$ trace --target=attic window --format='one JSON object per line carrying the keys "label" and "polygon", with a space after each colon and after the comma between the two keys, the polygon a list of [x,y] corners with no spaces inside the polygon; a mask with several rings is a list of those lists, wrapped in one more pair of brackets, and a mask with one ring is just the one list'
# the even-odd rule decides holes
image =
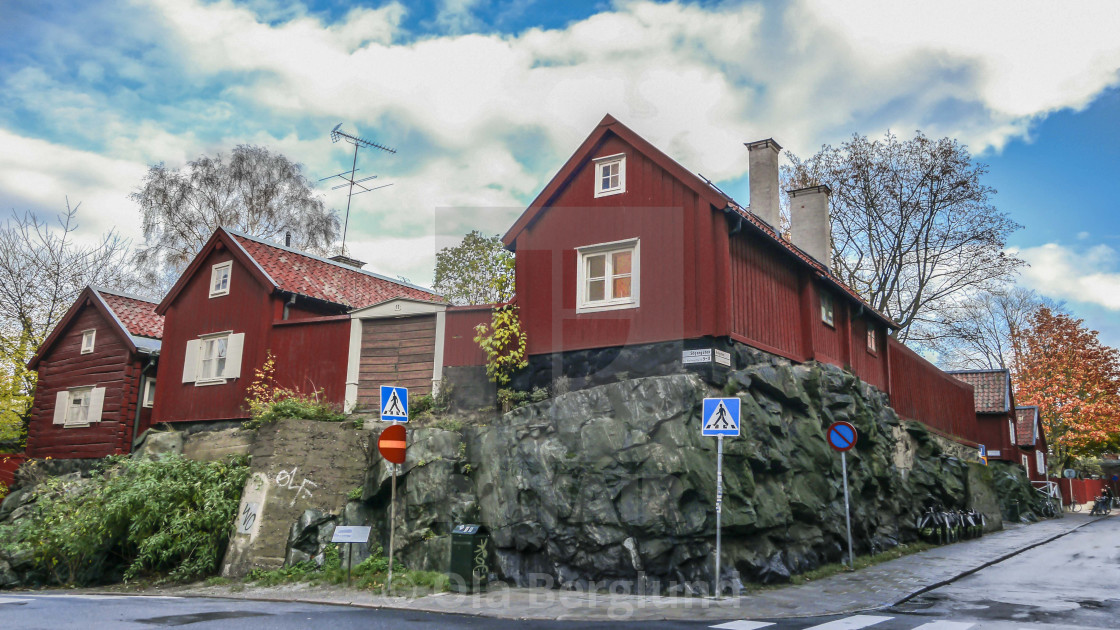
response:
{"label": "attic window", "polygon": [[80,354],[88,354],[94,352],[96,330],[94,329],[84,330],[82,334],[82,340]]}
{"label": "attic window", "polygon": [[626,180],[625,173],[625,154],[618,154],[594,159],[595,167],[595,198],[624,193]]}
{"label": "attic window", "polygon": [[834,327],[834,304],[832,295],[827,292],[822,290],[820,293],[821,321],[830,327]]}
{"label": "attic window", "polygon": [[872,353],[877,353],[877,330],[873,323],[867,322],[867,350]]}
{"label": "attic window", "polygon": [[217,264],[212,267],[211,283],[209,295],[212,298],[229,294],[230,278],[231,275],[232,261]]}

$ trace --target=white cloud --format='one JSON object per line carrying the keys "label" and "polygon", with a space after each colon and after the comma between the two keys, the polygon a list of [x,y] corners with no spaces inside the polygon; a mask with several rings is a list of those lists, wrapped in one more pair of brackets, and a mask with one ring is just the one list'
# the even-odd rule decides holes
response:
{"label": "white cloud", "polygon": [[1052,242],[1041,246],[1011,250],[1029,263],[1030,267],[1023,271],[1022,284],[1052,298],[1061,299],[1097,305],[1112,311],[1120,311],[1120,266],[1117,251],[1103,244],[1075,250]]}

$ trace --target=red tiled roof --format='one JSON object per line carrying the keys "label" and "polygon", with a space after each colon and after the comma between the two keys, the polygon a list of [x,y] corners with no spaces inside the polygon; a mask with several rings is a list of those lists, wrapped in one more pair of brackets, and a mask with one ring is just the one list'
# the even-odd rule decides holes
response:
{"label": "red tiled roof", "polygon": [[1015,411],[1016,423],[1016,443],[1020,446],[1035,446],[1035,425],[1037,421],[1038,413],[1038,408],[1034,406],[1028,406],[1026,407],[1017,407]]}
{"label": "red tiled roof", "polygon": [[1004,413],[1009,411],[1009,375],[1007,370],[1001,370],[961,371],[948,372],[959,380],[973,385],[975,393],[975,413]]}
{"label": "red tiled roof", "polygon": [[396,298],[407,298],[430,302],[443,302],[442,297],[430,291],[368,272],[306,254],[227,230],[230,234],[281,290],[352,308],[362,308]]}
{"label": "red tiled roof", "polygon": [[164,318],[155,312],[156,303],[141,298],[114,293],[97,288],[96,291],[125,327],[128,333],[137,336],[155,339],[162,339]]}

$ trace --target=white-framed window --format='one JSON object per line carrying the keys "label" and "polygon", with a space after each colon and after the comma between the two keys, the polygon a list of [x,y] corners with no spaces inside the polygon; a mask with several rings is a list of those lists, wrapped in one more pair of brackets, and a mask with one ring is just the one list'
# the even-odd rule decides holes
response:
{"label": "white-framed window", "polygon": [[577,313],[637,307],[639,303],[640,276],[639,239],[621,241],[577,248],[579,266],[577,271],[578,285]]}
{"label": "white-framed window", "polygon": [[834,301],[831,294],[821,289],[820,295],[821,321],[831,327],[834,327]]}
{"label": "white-framed window", "polygon": [[200,385],[208,385],[224,383],[231,379],[240,377],[244,340],[245,334],[228,332],[204,335],[199,338],[188,341],[185,352],[182,382]]}
{"label": "white-framed window", "polygon": [[1029,473],[1030,469],[1029,464],[1029,459],[1027,455],[1023,454],[1021,457],[1021,463],[1024,469]]}
{"label": "white-framed window", "polygon": [[144,382],[142,402],[143,407],[148,408],[152,408],[154,405],[155,393],[156,379],[152,377],[145,377]]}
{"label": "white-framed window", "polygon": [[867,350],[873,353],[877,352],[877,333],[876,328],[872,323],[868,322],[867,325]]}
{"label": "white-framed window", "polygon": [[626,188],[626,154],[618,154],[594,159],[595,169],[595,197],[600,197],[617,194],[624,193]]}
{"label": "white-framed window", "polygon": [[1038,474],[1042,475],[1046,475],[1046,470],[1044,454],[1041,450],[1035,451],[1036,467]]}
{"label": "white-framed window", "polygon": [[96,333],[96,329],[89,329],[82,332],[82,340],[80,354],[88,354],[94,351]]}
{"label": "white-framed window", "polygon": [[232,266],[232,261],[226,261],[226,262],[215,264],[212,269],[209,297],[215,297],[228,295],[230,291],[230,281]]}
{"label": "white-framed window", "polygon": [[1016,444],[1016,433],[1015,424],[1013,420],[1009,420],[1009,424],[1010,442],[1011,446]]}
{"label": "white-framed window", "polygon": [[60,391],[56,394],[53,424],[69,427],[85,427],[92,423],[100,422],[105,398],[105,387],[85,386]]}

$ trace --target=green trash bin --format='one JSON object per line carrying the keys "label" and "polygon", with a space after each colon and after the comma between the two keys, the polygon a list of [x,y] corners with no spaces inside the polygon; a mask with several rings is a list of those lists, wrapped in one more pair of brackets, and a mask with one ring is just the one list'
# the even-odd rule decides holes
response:
{"label": "green trash bin", "polygon": [[451,555],[450,562],[451,588],[459,592],[469,592],[482,589],[486,584],[490,571],[490,537],[485,528],[477,524],[459,524],[451,532]]}

